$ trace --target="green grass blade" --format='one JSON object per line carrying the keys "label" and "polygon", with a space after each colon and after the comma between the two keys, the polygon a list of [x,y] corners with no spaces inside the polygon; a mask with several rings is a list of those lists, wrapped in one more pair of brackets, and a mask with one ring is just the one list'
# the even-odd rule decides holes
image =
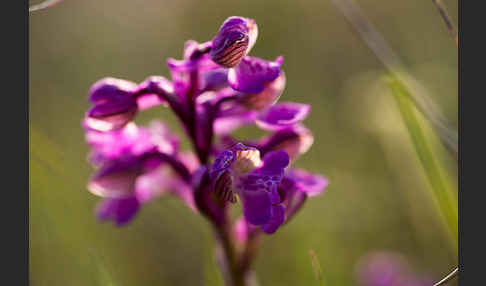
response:
{"label": "green grass blade", "polygon": [[457,249],[458,221],[458,214],[457,197],[450,179],[440,164],[430,145],[420,124],[416,109],[409,92],[403,84],[397,79],[393,77],[388,77],[387,81],[409,134],[417,154],[432,188],[434,196],[447,225]]}

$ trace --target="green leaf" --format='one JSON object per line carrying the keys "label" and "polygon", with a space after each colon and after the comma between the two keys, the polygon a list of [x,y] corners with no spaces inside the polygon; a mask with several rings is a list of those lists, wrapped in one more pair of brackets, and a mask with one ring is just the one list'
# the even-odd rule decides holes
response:
{"label": "green leaf", "polygon": [[420,124],[418,114],[410,93],[400,80],[395,77],[390,76],[386,78],[391,91],[412,141],[414,148],[423,167],[433,191],[433,195],[437,202],[442,215],[448,228],[450,234],[454,243],[455,248],[457,249],[458,223],[458,215],[457,196],[450,178],[447,175],[433,151]]}

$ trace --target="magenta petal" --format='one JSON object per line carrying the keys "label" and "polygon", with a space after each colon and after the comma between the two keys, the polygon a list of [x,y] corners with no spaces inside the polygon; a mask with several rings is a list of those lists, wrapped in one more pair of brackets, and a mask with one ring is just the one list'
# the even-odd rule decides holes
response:
{"label": "magenta petal", "polygon": [[257,112],[253,111],[248,111],[237,114],[224,116],[217,118],[214,122],[213,126],[215,134],[219,135],[223,135],[228,134],[241,127],[247,125],[254,123],[257,116]]}
{"label": "magenta petal", "polygon": [[92,103],[100,103],[114,100],[125,99],[131,97],[138,87],[135,83],[125,80],[108,77],[100,80],[93,84],[90,90],[90,98],[89,98]]}
{"label": "magenta petal", "polygon": [[122,128],[135,117],[137,110],[137,105],[134,99],[119,101],[110,102],[99,104],[95,106],[88,112],[86,117],[84,121],[84,127],[86,128],[104,132],[107,131],[116,130]]}
{"label": "magenta petal", "polygon": [[269,192],[263,191],[245,191],[242,195],[243,209],[243,213],[246,220],[250,223],[254,225],[261,225],[267,223],[270,219],[272,215],[272,206]]}
{"label": "magenta petal", "polygon": [[329,183],[328,179],[322,176],[300,169],[291,169],[287,175],[294,181],[296,186],[298,190],[306,193],[310,197],[318,195],[322,193],[328,185]]}
{"label": "magenta petal", "polygon": [[273,131],[283,129],[296,124],[300,122],[305,119],[308,115],[310,111],[311,107],[307,104],[302,104],[287,102],[283,103],[278,103],[270,107],[258,116],[256,123],[260,128]]}
{"label": "magenta petal", "polygon": [[101,168],[93,177],[88,185],[89,191],[96,195],[112,198],[124,198],[132,196],[134,192],[136,179],[141,170],[141,164],[136,160],[131,160],[129,161],[111,161]]}
{"label": "magenta petal", "polygon": [[137,104],[140,110],[144,110],[159,105],[168,106],[167,97],[172,95],[174,93],[174,89],[172,83],[165,78],[160,76],[150,76],[141,83],[139,84],[137,92],[139,95],[137,98]]}
{"label": "magenta petal", "polygon": [[271,234],[275,233],[278,228],[282,225],[285,219],[285,212],[283,206],[279,205],[275,205],[273,206],[272,207],[272,216],[270,220],[265,224],[261,226],[263,232],[268,233],[266,234]]}
{"label": "magenta petal", "polygon": [[125,224],[131,220],[136,214],[140,207],[140,204],[135,197],[128,197],[130,198],[116,199],[104,199],[100,202],[98,204],[95,210],[96,216],[101,220],[113,220],[117,226],[121,226]]}
{"label": "magenta petal", "polygon": [[264,60],[259,58],[251,57],[247,56],[242,59],[239,65],[229,70],[228,77],[229,85],[235,90],[247,93],[259,93],[263,91],[266,83],[268,83],[276,79],[281,73],[280,67],[283,61],[281,57],[277,58],[277,60],[273,62]]}

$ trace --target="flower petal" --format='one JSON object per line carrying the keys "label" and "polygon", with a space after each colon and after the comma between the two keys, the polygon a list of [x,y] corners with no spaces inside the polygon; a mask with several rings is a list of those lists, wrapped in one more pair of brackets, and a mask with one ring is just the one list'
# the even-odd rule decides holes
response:
{"label": "flower petal", "polygon": [[260,191],[247,191],[242,194],[243,212],[246,220],[250,223],[254,225],[261,225],[267,223],[270,219],[272,215],[272,205],[270,195],[268,192],[259,190]]}
{"label": "flower petal", "polygon": [[314,138],[310,130],[299,124],[293,126],[289,128],[279,130],[273,134],[268,137],[262,139],[260,145],[259,143],[258,149],[264,154],[271,151],[281,150],[285,151],[289,155],[292,160],[294,160],[300,155],[308,151],[313,144]]}
{"label": "flower petal", "polygon": [[277,102],[283,91],[285,87],[286,80],[285,75],[283,71],[281,71],[279,76],[274,80],[264,85],[265,86],[262,92],[258,93],[247,93],[243,94],[240,98],[242,105],[249,109],[259,110],[260,111],[265,109],[273,104]]}
{"label": "flower petal", "polygon": [[88,185],[89,191],[96,195],[112,198],[124,198],[132,196],[134,192],[136,179],[141,172],[142,167],[139,161],[135,159],[130,160],[117,160],[111,161],[101,168],[92,178]]}
{"label": "flower petal", "polygon": [[127,100],[108,102],[96,105],[88,112],[86,117],[84,121],[84,128],[91,129],[105,132],[107,131],[116,130],[122,128],[129,122],[134,118],[137,112],[137,105],[135,100],[131,98]]}
{"label": "flower petal", "polygon": [[254,111],[238,110],[237,112],[236,109],[234,113],[227,112],[224,116],[219,117],[214,121],[213,126],[215,134],[219,135],[223,135],[228,134],[241,127],[247,125],[253,124],[257,117],[258,113]]}
{"label": "flower petal", "polygon": [[265,130],[269,130],[273,131],[283,129],[296,124],[305,119],[308,115],[310,111],[311,107],[307,104],[302,104],[287,102],[278,103],[270,107],[259,115],[255,123],[261,128]]}
{"label": "flower petal", "polygon": [[288,154],[284,151],[274,151],[276,152],[271,152],[265,155],[263,159],[263,167],[259,170],[257,170],[261,173],[267,173],[267,172],[275,175],[281,173],[279,172],[283,172],[283,169],[288,166],[289,162],[289,158]]}
{"label": "flower petal", "polygon": [[215,62],[224,67],[230,68],[239,64],[241,60],[249,51],[254,44],[258,33],[257,26],[254,20],[241,17],[229,17],[222,25],[212,42],[212,48],[210,52],[211,59]]}
{"label": "flower petal", "polygon": [[280,205],[275,205],[273,206],[272,207],[272,216],[270,220],[265,224],[261,227],[263,231],[264,232],[268,234],[272,234],[276,232],[276,231],[283,223],[285,219],[285,214],[284,207]]}
{"label": "flower petal", "polygon": [[137,104],[140,110],[148,109],[159,105],[168,106],[168,102],[167,98],[173,94],[174,94],[174,88],[171,82],[165,78],[161,76],[150,76],[141,83],[139,85],[137,91],[139,95],[136,100],[137,100]]}
{"label": "flower petal", "polygon": [[133,95],[137,88],[137,86],[135,83],[121,79],[108,77],[100,80],[93,84],[90,90],[90,96],[89,98],[92,103],[101,103],[109,101],[114,101],[127,99]]}
{"label": "flower petal", "polygon": [[125,224],[134,218],[140,207],[140,204],[135,197],[131,197],[118,199],[107,198],[99,202],[95,210],[95,213],[98,218],[103,221],[108,220],[113,220],[117,226],[121,226]]}
{"label": "flower petal", "polygon": [[282,57],[277,58],[274,62],[248,56],[243,58],[238,66],[229,70],[228,77],[229,85],[235,90],[247,93],[259,93],[263,91],[266,84],[275,80],[280,74],[280,67],[283,61]]}
{"label": "flower petal", "polygon": [[299,169],[292,169],[287,172],[287,176],[292,179],[295,183],[297,189],[302,192],[306,193],[309,197],[316,196],[322,193],[328,185],[329,183],[328,179],[320,175],[309,172],[305,170]]}

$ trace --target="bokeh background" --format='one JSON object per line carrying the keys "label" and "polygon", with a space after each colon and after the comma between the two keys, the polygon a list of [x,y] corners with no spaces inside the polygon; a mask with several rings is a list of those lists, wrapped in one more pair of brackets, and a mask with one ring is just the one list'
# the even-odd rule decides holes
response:
{"label": "bokeh background", "polygon": [[[448,273],[457,263],[457,255],[430,194],[430,187],[390,93],[379,79],[385,70],[330,0],[272,1],[120,0],[65,0],[56,6],[30,15],[29,57],[30,161],[30,279],[31,285],[222,285],[222,279],[213,261],[211,232],[208,224],[175,199],[163,198],[144,207],[132,223],[122,229],[95,221],[93,209],[98,199],[86,191],[86,184],[92,171],[87,161],[88,148],[84,141],[81,119],[89,106],[87,99],[90,84],[107,75],[139,82],[150,75],[170,76],[165,61],[168,57],[180,58],[185,40],[205,41],[212,38],[221,24],[228,16],[237,15],[255,19],[259,27],[259,37],[251,55],[271,59],[283,54],[287,85],[280,100],[312,103],[312,113],[305,122],[315,135],[314,146],[295,165],[328,176],[330,184],[324,195],[310,200],[293,222],[280,229],[277,234],[265,238],[255,266],[261,285],[319,285],[314,275],[309,250],[313,248],[321,265],[327,285],[356,285],[355,265],[362,256],[373,251],[392,251],[404,255],[417,274],[437,279]],[[360,0],[359,5],[405,63],[407,70],[425,86],[448,119],[457,127],[458,62],[457,49],[432,2],[419,0],[398,1]],[[136,121],[143,123],[154,117],[161,118],[183,136],[170,111],[157,108],[142,115]],[[436,143],[435,148],[453,181],[457,181],[457,166]],[[444,0],[452,19],[457,23],[457,1]],[[241,137],[261,134],[251,128],[245,128],[238,133]]]}

